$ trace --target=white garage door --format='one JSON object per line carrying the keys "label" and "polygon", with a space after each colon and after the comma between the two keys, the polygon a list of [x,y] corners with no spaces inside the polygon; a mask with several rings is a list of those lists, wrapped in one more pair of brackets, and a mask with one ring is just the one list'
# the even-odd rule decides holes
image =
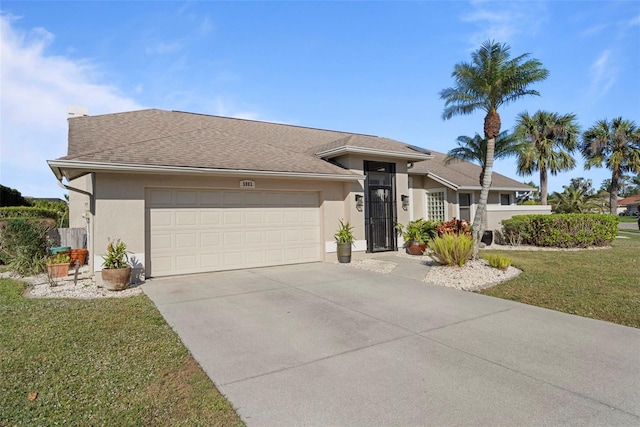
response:
{"label": "white garage door", "polygon": [[150,276],[159,276],[311,262],[321,261],[319,193],[289,192],[169,189],[148,189],[147,194],[147,231],[149,238]]}

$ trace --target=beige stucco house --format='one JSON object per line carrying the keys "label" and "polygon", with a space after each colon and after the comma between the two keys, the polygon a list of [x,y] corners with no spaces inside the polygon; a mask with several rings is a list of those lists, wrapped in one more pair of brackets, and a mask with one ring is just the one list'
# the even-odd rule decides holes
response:
{"label": "beige stucco house", "polygon": [[[101,270],[101,258],[109,238],[120,238],[126,243],[140,276],[148,277],[320,261],[335,258],[334,235],[341,218],[353,224],[356,239],[354,251],[396,251],[400,245],[393,225],[422,217],[431,219],[472,218],[479,193],[479,167],[466,162],[443,165],[444,154],[422,150],[394,140],[368,135],[181,112],[151,109],[124,113],[69,118],[68,155],[48,162],[55,175],[70,191],[70,227],[87,227],[92,270]],[[538,209],[515,205],[515,194],[532,188],[495,173],[488,211],[489,227],[498,228],[501,219]]]}

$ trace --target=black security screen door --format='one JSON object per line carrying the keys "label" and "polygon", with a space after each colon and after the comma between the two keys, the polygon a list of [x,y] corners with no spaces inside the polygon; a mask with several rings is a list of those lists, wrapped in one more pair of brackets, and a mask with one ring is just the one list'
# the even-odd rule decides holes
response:
{"label": "black security screen door", "polygon": [[367,252],[393,251],[397,249],[397,244],[394,226],[396,222],[395,183],[395,164],[365,161],[366,188],[365,199],[365,216],[367,247]]}

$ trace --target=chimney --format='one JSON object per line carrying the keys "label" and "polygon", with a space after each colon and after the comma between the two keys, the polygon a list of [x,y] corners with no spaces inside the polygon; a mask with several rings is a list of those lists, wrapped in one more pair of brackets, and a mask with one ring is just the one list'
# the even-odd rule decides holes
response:
{"label": "chimney", "polygon": [[68,118],[87,116],[89,115],[89,112],[88,107],[84,106],[69,106],[67,110],[68,114]]}

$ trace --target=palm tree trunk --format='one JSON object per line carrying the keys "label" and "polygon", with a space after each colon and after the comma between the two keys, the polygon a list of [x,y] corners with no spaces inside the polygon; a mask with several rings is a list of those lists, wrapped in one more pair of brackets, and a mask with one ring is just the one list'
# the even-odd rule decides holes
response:
{"label": "palm tree trunk", "polygon": [[541,204],[544,205],[548,205],[548,185],[547,178],[548,180],[547,172],[545,167],[540,167],[540,182]]}
{"label": "palm tree trunk", "polygon": [[487,154],[480,196],[474,217],[473,224],[474,246],[473,257],[474,261],[478,259],[479,245],[486,227],[486,208],[488,200],[488,196],[492,178],[492,172],[494,160],[495,142],[495,137],[487,138]]}
{"label": "palm tree trunk", "polygon": [[617,200],[619,189],[619,181],[620,175],[619,171],[613,170],[610,188],[610,213],[613,215],[617,215]]}

